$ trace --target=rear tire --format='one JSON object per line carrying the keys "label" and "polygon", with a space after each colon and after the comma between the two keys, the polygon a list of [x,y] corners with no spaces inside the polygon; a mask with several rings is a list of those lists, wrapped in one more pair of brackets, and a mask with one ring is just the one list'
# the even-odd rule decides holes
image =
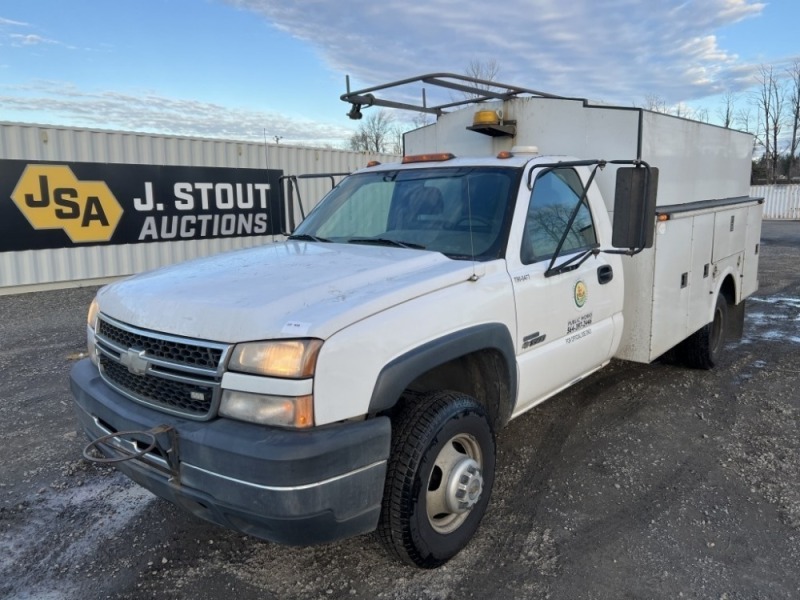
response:
{"label": "rear tire", "polygon": [[475,399],[461,393],[440,391],[425,394],[403,409],[393,425],[392,444],[378,534],[387,551],[404,562],[424,568],[435,568],[445,563],[465,547],[477,529],[488,504],[494,478],[495,462],[495,436],[485,410]]}
{"label": "rear tire", "polygon": [[684,341],[679,347],[680,353],[685,363],[692,368],[703,369],[711,369],[716,365],[720,357],[725,343],[727,332],[728,306],[725,296],[718,294],[712,321]]}

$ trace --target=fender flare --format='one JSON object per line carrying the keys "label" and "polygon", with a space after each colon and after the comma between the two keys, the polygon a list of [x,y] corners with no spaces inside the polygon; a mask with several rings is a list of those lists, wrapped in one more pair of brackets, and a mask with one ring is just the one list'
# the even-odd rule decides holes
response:
{"label": "fender flare", "polygon": [[514,343],[506,325],[499,323],[486,323],[450,333],[442,337],[428,342],[395,358],[385,366],[378,375],[369,406],[369,414],[375,414],[393,407],[409,384],[425,372],[458,358],[482,350],[496,350],[502,355],[506,363],[512,412],[517,399],[517,365]]}

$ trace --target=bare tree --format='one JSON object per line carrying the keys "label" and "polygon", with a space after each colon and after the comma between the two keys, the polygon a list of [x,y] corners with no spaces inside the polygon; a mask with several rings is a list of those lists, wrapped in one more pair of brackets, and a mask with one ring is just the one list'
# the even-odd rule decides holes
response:
{"label": "bare tree", "polygon": [[[771,96],[770,92],[771,86],[770,82],[773,76],[772,69],[762,65],[759,70],[758,81],[758,88],[755,94],[755,104],[758,110],[757,129],[756,137],[764,147],[765,151],[766,164],[770,165],[771,149],[771,139],[769,133],[769,119],[771,112]],[[767,180],[772,181],[769,172],[767,172]]]}
{"label": "bare tree", "polygon": [[387,110],[379,110],[370,114],[362,121],[357,130],[351,137],[349,141],[349,146],[351,150],[366,152],[372,152],[381,153],[389,151],[393,144],[392,135],[393,117]]}
{"label": "bare tree", "polygon": [[410,123],[416,128],[420,128],[427,125],[431,124],[435,122],[435,118],[432,114],[423,112],[418,112],[411,118]]}
{"label": "bare tree", "polygon": [[[495,81],[500,71],[500,67],[498,61],[494,59],[481,60],[473,59],[469,63],[464,72],[466,76],[487,81]],[[463,92],[464,99],[473,99],[479,95]],[[481,89],[490,90],[493,86],[485,84],[475,86]]]}
{"label": "bare tree", "polygon": [[390,153],[402,156],[404,148],[404,135],[408,128],[400,124],[395,124],[390,130],[386,150]]}
{"label": "bare tree", "polygon": [[776,178],[778,173],[779,150],[778,141],[783,125],[783,114],[785,103],[785,90],[778,79],[773,77],[771,81],[770,92],[772,98],[771,102],[773,108],[769,125],[772,136],[772,169],[773,177]]}
{"label": "bare tree", "polygon": [[741,108],[736,111],[734,123],[737,128],[753,135],[753,154],[755,154],[757,147],[762,144],[762,142],[758,135],[757,121],[754,120],[752,112],[752,106],[748,106]]}
{"label": "bare tree", "polygon": [[644,99],[644,108],[651,111],[666,114],[670,114],[665,100],[660,96],[656,94],[647,94]]}
{"label": "bare tree", "polygon": [[789,109],[790,113],[789,118],[789,123],[792,131],[790,141],[787,177],[791,180],[793,173],[794,165],[798,148],[800,144],[800,60],[795,60],[791,67],[786,70],[789,77]]}
{"label": "bare tree", "polygon": [[468,65],[465,71],[466,75],[477,79],[481,79],[489,81],[494,81],[501,70],[497,59],[488,59],[484,61],[478,60],[471,60]]}
{"label": "bare tree", "polygon": [[718,108],[717,113],[722,123],[725,128],[731,128],[735,119],[735,104],[738,98],[734,92],[727,90],[724,95],[722,102],[723,102],[722,106]]}
{"label": "bare tree", "polygon": [[709,122],[709,114],[707,108],[702,108],[694,109],[682,102],[669,106],[665,100],[658,94],[647,94],[644,98],[643,108],[650,111],[665,114],[672,115],[681,118],[699,120],[697,121]]}
{"label": "bare tree", "polygon": [[763,134],[762,142],[765,149],[765,156],[768,167],[767,177],[772,182],[776,181],[779,156],[778,141],[783,123],[783,113],[785,94],[782,86],[776,77],[772,66],[761,65],[757,79],[757,88],[755,102],[759,112],[759,124],[758,128]]}
{"label": "bare tree", "polygon": [[696,109],[690,111],[687,117],[692,119],[706,123],[710,123],[710,120],[708,108],[704,107]]}
{"label": "bare tree", "polygon": [[671,111],[667,109],[667,114],[673,114],[678,117],[685,118],[692,118],[693,116],[690,107],[681,102],[680,102],[674,106]]}

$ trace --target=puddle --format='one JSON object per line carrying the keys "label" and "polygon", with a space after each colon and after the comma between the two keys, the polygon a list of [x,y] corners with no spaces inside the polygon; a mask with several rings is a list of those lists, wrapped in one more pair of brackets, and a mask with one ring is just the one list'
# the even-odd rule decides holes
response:
{"label": "puddle", "polygon": [[800,310],[800,298],[795,298],[783,296],[759,297],[752,296],[747,299],[748,303],[780,304],[791,306]]}
{"label": "puddle", "polygon": [[772,296],[768,297],[754,297],[748,298],[748,308],[745,319],[745,334],[740,343],[747,344],[760,341],[788,343],[800,345],[800,333],[797,324],[800,320],[800,298],[781,296]]}

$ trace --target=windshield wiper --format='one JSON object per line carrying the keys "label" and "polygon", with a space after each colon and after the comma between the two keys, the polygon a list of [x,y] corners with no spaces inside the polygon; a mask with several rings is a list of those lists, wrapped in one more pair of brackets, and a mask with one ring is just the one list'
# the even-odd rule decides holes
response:
{"label": "windshield wiper", "polygon": [[599,253],[599,244],[596,244],[592,247],[578,254],[558,265],[549,267],[544,273],[545,277],[549,277],[577,269],[579,267],[591,256]]}
{"label": "windshield wiper", "polygon": [[347,241],[349,243],[366,244],[370,244],[390,246],[415,249],[425,249],[425,246],[415,243],[399,241],[387,238],[378,238],[372,237],[368,238],[353,238]]}
{"label": "windshield wiper", "polygon": [[323,243],[330,243],[331,240],[322,237],[316,236],[309,234],[295,234],[288,236],[288,240],[307,241],[311,241]]}

